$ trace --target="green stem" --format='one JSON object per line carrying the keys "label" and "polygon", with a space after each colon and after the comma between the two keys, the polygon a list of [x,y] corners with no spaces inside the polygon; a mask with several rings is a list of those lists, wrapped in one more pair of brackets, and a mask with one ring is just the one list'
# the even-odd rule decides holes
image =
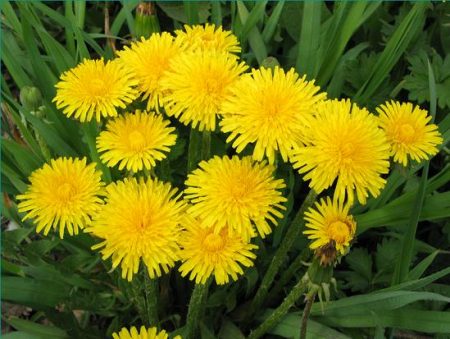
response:
{"label": "green stem", "polygon": [[270,291],[267,298],[268,302],[269,303],[274,300],[281,291],[289,282],[300,269],[304,264],[304,263],[308,258],[312,252],[308,249],[310,248],[306,248],[300,252],[296,258],[286,270],[282,272],[281,276],[276,282],[274,286]]}
{"label": "green stem", "polygon": [[146,300],[147,322],[147,326],[157,326],[158,322],[158,307],[159,285],[157,279],[152,279],[145,273],[145,296]]}
{"label": "green stem", "polygon": [[96,162],[103,173],[103,180],[107,183],[111,183],[111,176],[109,168],[104,165],[101,161],[97,152],[96,146],[97,126],[95,121],[87,123],[81,123],[81,126],[86,139],[87,144],[88,144],[91,161]]}
{"label": "green stem", "polygon": [[304,225],[304,214],[307,209],[312,206],[317,196],[318,195],[311,189],[303,202],[294,219],[291,223],[267,270],[251,304],[249,313],[248,314],[248,318],[254,315],[255,312],[260,309],[266,299],[268,291],[273,281],[289,251],[297,238]]}
{"label": "green stem", "polygon": [[190,299],[187,317],[186,324],[186,339],[192,339],[197,338],[196,334],[201,320],[205,302],[207,297],[208,289],[210,280],[203,284],[196,284],[193,291]]}
{"label": "green stem", "polygon": [[201,132],[195,129],[191,129],[189,141],[188,158],[188,164],[187,169],[189,173],[195,169],[200,161],[208,159],[210,155],[211,141],[211,132],[207,131]]}
{"label": "green stem", "polygon": [[311,309],[312,305],[313,305],[316,294],[315,290],[312,293],[308,294],[306,298],[306,302],[303,313],[302,312],[301,324],[300,335],[300,339],[306,339],[307,328],[307,324]]}
{"label": "green stem", "polygon": [[286,315],[289,310],[302,295],[305,291],[307,287],[308,283],[306,279],[301,279],[294,287],[279,307],[274,310],[270,315],[260,326],[250,333],[247,339],[255,339],[259,338],[272,328]]}

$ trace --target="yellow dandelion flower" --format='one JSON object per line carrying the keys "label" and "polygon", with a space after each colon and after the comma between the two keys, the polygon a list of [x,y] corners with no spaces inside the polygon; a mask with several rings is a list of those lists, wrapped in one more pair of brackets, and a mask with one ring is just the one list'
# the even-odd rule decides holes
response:
{"label": "yellow dandelion flower", "polygon": [[175,43],[171,34],[164,32],[160,34],[156,33],[152,34],[148,39],[142,38],[141,41],[132,43],[131,47],[125,47],[123,51],[118,51],[119,59],[127,70],[133,74],[138,81],[138,88],[143,94],[143,100],[148,99],[147,104],[147,110],[155,109],[158,113],[162,103],[162,99],[164,92],[161,86],[161,81],[170,64],[171,59],[175,56],[180,53],[180,49],[179,44]]}
{"label": "yellow dandelion flower", "polygon": [[164,105],[168,115],[177,117],[180,121],[186,125],[192,123],[193,128],[199,126],[199,130],[214,130],[216,126],[216,118],[222,103],[228,92],[229,87],[238,79],[240,74],[246,70],[247,66],[243,63],[239,63],[235,58],[230,58],[226,53],[204,52],[194,53],[190,52],[186,52],[173,59],[171,65],[171,70],[167,72],[163,82],[163,87],[169,92],[164,98]]}
{"label": "yellow dandelion flower", "polygon": [[250,243],[238,234],[229,232],[228,228],[223,228],[219,232],[215,232],[215,227],[204,227],[200,225],[200,222],[193,218],[187,217],[185,220],[185,228],[180,239],[180,245],[182,249],[180,253],[182,264],[179,269],[183,277],[187,276],[190,272],[189,279],[194,280],[198,284],[204,284],[211,275],[214,275],[216,283],[220,285],[228,283],[230,279],[236,281],[239,275],[244,274],[242,266],[249,267],[253,266],[253,260],[257,256],[251,251],[258,247]]}
{"label": "yellow dandelion flower", "polygon": [[429,122],[431,121],[431,116],[427,114],[427,111],[422,109],[418,106],[415,106],[411,103],[401,103],[393,101],[391,103],[387,102],[376,109],[379,113],[379,120],[381,128],[386,132],[387,138],[391,146],[391,154],[395,161],[407,167],[409,157],[419,163],[422,159],[428,159],[432,156],[438,153],[437,146],[444,142],[438,130],[438,126]]}
{"label": "yellow dandelion flower", "polygon": [[222,106],[223,119],[221,123],[221,130],[226,133],[231,132],[226,142],[233,142],[233,146],[239,154],[249,143],[255,143],[253,159],[261,161],[265,154],[272,165],[275,160],[276,152],[280,151],[282,158],[287,161],[292,152],[292,148],[301,145],[303,141],[302,135],[308,118],[313,114],[313,107],[315,103],[326,98],[326,93],[317,94],[320,88],[302,78],[292,69],[287,73],[277,66],[274,70],[262,68],[257,70],[253,69],[250,74],[245,74],[231,88],[231,95],[227,97]]}
{"label": "yellow dandelion flower", "polygon": [[344,201],[346,193],[350,203],[353,203],[355,191],[359,202],[365,204],[369,193],[374,197],[378,196],[386,181],[380,176],[387,173],[389,168],[389,147],[385,134],[378,126],[377,118],[366,110],[354,105],[348,100],[330,100],[317,104],[315,118],[311,120],[308,135],[308,143],[303,147],[296,149],[292,158],[294,168],[298,168],[299,173],[305,173],[304,180],[311,180],[310,187],[318,193],[331,186],[337,178],[337,182],[335,191],[340,200]]}
{"label": "yellow dandelion flower", "polygon": [[309,239],[313,240],[309,247],[313,250],[320,259],[322,264],[328,264],[334,261],[337,255],[344,255],[346,252],[355,234],[356,228],[356,223],[351,215],[348,214],[350,205],[340,202],[336,199],[332,202],[328,196],[327,198],[315,203],[315,208],[311,207],[305,214],[306,228],[303,232]]}
{"label": "yellow dandelion flower", "polygon": [[144,169],[150,169],[156,165],[156,162],[166,158],[165,152],[169,152],[171,146],[175,145],[176,141],[176,134],[171,133],[176,129],[168,126],[170,122],[162,118],[162,116],[151,113],[142,112],[138,110],[134,114],[128,113],[107,122],[106,131],[102,131],[97,138],[97,149],[101,154],[99,158],[111,168],[119,163],[119,171],[124,168],[136,172]]}
{"label": "yellow dandelion flower", "polygon": [[137,83],[130,73],[123,68],[116,60],[104,62],[103,59],[97,60],[89,60],[85,59],[82,63],[66,72],[61,75],[61,79],[55,86],[57,90],[54,100],[58,109],[63,109],[63,113],[69,117],[73,116],[82,122],[90,121],[95,117],[97,121],[101,121],[101,117],[112,117],[117,116],[117,107],[124,108],[138,96],[138,92],[134,87]]}
{"label": "yellow dandelion flower", "polygon": [[32,173],[29,179],[31,183],[24,194],[18,195],[17,199],[22,201],[18,204],[18,211],[27,213],[22,220],[34,219],[37,233],[43,231],[44,235],[48,234],[51,228],[55,230],[59,229],[59,235],[62,239],[66,230],[71,235],[76,234],[91,222],[91,218],[100,208],[102,201],[99,197],[102,191],[101,172],[97,171],[94,164],[86,165],[86,159],[58,158],[51,161]]}
{"label": "yellow dandelion flower", "polygon": [[184,27],[185,31],[179,30],[175,31],[177,41],[187,50],[200,51],[208,50],[217,52],[240,53],[241,51],[237,37],[230,31],[223,30],[221,26],[216,27],[214,24],[206,24],[205,26],[199,25],[190,26],[186,24]]}
{"label": "yellow dandelion flower", "polygon": [[150,278],[161,276],[162,271],[167,272],[178,258],[179,249],[177,242],[180,230],[180,220],[183,213],[185,204],[176,197],[176,189],[172,189],[169,184],[149,179],[145,182],[142,178],[138,181],[134,178],[127,178],[123,180],[106,186],[106,203],[95,217],[92,224],[85,230],[104,240],[92,248],[101,249],[102,257],[105,261],[111,256],[113,269],[120,265],[122,272],[122,278],[126,278],[130,282],[134,274],[138,273],[140,258],[146,266]]}
{"label": "yellow dandelion flower", "polygon": [[234,231],[245,239],[256,236],[255,227],[262,238],[272,232],[269,220],[273,225],[277,225],[276,218],[284,217],[280,211],[286,208],[280,204],[287,201],[279,190],[285,187],[284,181],[273,177],[274,167],[263,163],[253,162],[250,156],[240,159],[236,156],[231,158],[225,157],[221,158],[216,156],[208,161],[201,162],[198,169],[189,174],[186,182],[185,197],[193,203],[188,209],[188,213],[202,220],[206,228],[214,224],[216,232],[226,227],[232,232]]}
{"label": "yellow dandelion flower", "polygon": [[[119,333],[112,333],[113,339],[167,339],[170,337],[165,330],[158,332],[158,329],[156,327],[148,328],[148,330],[145,326],[141,326],[139,333],[137,328],[133,326],[129,331],[127,328],[122,328]],[[181,339],[181,336],[177,336],[173,339]]]}

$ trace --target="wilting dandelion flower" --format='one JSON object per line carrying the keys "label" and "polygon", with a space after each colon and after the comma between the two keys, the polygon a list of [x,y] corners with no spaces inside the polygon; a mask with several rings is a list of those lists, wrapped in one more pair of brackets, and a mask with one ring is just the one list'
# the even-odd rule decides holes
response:
{"label": "wilting dandelion flower", "polygon": [[171,133],[176,129],[168,126],[170,122],[161,116],[150,113],[142,112],[138,110],[134,114],[128,113],[107,122],[106,131],[101,132],[97,139],[97,148],[100,153],[103,152],[100,156],[101,160],[111,167],[119,164],[119,171],[124,168],[136,172],[144,169],[150,169],[155,166],[156,162],[166,158],[166,152],[170,152],[170,147],[176,143],[176,134]]}
{"label": "wilting dandelion flower", "polygon": [[328,264],[334,261],[337,255],[344,255],[349,247],[352,240],[355,234],[356,228],[356,223],[351,215],[348,214],[350,205],[340,202],[336,199],[332,202],[328,196],[327,198],[315,203],[315,207],[311,207],[305,214],[306,228],[308,229],[303,232],[312,241],[309,247],[313,250],[320,259],[322,264]]}
{"label": "wilting dandelion flower", "polygon": [[432,117],[426,111],[417,106],[414,107],[412,103],[401,103],[393,101],[384,104],[377,108],[381,128],[386,132],[387,138],[391,146],[391,154],[396,162],[406,166],[409,158],[419,162],[424,159],[428,159],[438,152],[437,146],[444,142],[438,130],[438,126],[430,122]]}
{"label": "wilting dandelion flower", "polygon": [[228,228],[230,232],[234,232],[246,239],[256,235],[255,227],[262,238],[272,231],[269,223],[277,225],[275,217],[280,218],[284,215],[279,211],[286,209],[282,204],[286,201],[279,190],[285,187],[284,181],[273,177],[274,167],[263,163],[253,162],[250,157],[240,159],[236,156],[231,158],[225,157],[221,158],[216,156],[208,161],[201,162],[198,169],[189,174],[186,183],[185,196],[193,203],[188,209],[188,213],[202,220],[202,224],[206,227],[214,226],[216,233],[223,228]]}
{"label": "wilting dandelion flower", "polygon": [[69,117],[73,116],[82,122],[90,121],[95,117],[97,121],[101,121],[101,117],[113,117],[117,115],[117,107],[124,108],[138,96],[138,92],[134,87],[137,83],[130,73],[121,66],[116,60],[104,62],[103,59],[97,60],[89,60],[85,59],[82,63],[62,74],[61,79],[55,86],[57,90],[54,100],[58,109],[63,109],[63,113]]}
{"label": "wilting dandelion flower", "polygon": [[243,63],[239,63],[237,60],[224,53],[206,52],[192,53],[194,52],[186,52],[173,59],[171,65],[171,70],[167,72],[163,82],[163,87],[168,93],[164,98],[164,104],[166,111],[169,116],[174,116],[187,126],[190,122],[193,128],[198,127],[200,131],[205,130],[214,130],[216,126],[216,120],[222,103],[228,92],[230,86],[238,79],[240,74],[246,70],[247,66]]}
{"label": "wilting dandelion flower", "polygon": [[253,266],[253,260],[257,256],[251,251],[258,246],[251,244],[237,233],[229,232],[229,228],[222,228],[219,232],[215,232],[214,226],[206,227],[201,226],[199,221],[193,218],[187,217],[185,223],[185,228],[180,239],[180,245],[182,249],[180,253],[182,264],[179,269],[183,277],[189,275],[190,280],[194,280],[198,284],[204,284],[211,275],[213,275],[217,284],[225,284],[229,282],[230,278],[235,281],[243,272],[242,266],[247,267]]}
{"label": "wilting dandelion flower", "polygon": [[175,30],[176,37],[176,41],[179,42],[182,47],[188,50],[197,51],[202,51],[206,50],[219,52],[234,53],[240,53],[241,49],[237,37],[230,31],[223,30],[221,26],[216,27],[214,24],[208,24],[204,25],[196,25],[192,26],[186,25],[184,27],[185,31],[181,30]]}
{"label": "wilting dandelion flower", "polygon": [[378,196],[386,181],[380,176],[387,173],[389,168],[389,147],[385,134],[378,126],[377,118],[364,109],[359,108],[348,100],[330,100],[317,104],[316,109],[317,113],[310,123],[310,127],[308,131],[308,142],[304,147],[300,147],[296,150],[292,159],[295,168],[299,168],[299,173],[305,173],[304,180],[311,180],[310,187],[318,193],[331,186],[337,178],[337,182],[335,192],[340,200],[344,201],[346,193],[350,203],[353,203],[355,192],[359,202],[365,204],[369,193],[374,197]]}
{"label": "wilting dandelion flower", "polygon": [[34,219],[37,233],[43,231],[44,235],[48,234],[51,228],[55,230],[59,228],[59,235],[62,239],[66,230],[71,235],[75,234],[91,222],[91,218],[100,208],[102,201],[99,197],[102,190],[101,173],[95,169],[95,164],[86,165],[86,159],[58,158],[51,161],[32,173],[29,179],[31,183],[24,194],[18,195],[17,199],[22,201],[18,204],[18,211],[27,213],[22,220]]}
{"label": "wilting dandelion flower", "polygon": [[104,240],[92,248],[101,249],[102,257],[105,261],[111,256],[113,269],[120,265],[122,272],[122,278],[127,278],[130,282],[134,274],[138,272],[140,260],[146,265],[150,278],[161,276],[162,271],[167,272],[178,258],[179,249],[177,242],[180,231],[180,221],[185,204],[176,197],[176,190],[166,183],[150,179],[146,181],[126,178],[122,181],[113,183],[106,187],[106,203],[93,220],[92,225],[85,230]]}
{"label": "wilting dandelion flower", "polygon": [[[143,326],[141,327],[139,333],[137,328],[133,326],[129,331],[127,328],[122,328],[119,333],[112,333],[113,339],[167,339],[170,337],[165,330],[158,332],[158,329],[156,327],[148,328],[148,329]],[[177,336],[172,339],[181,339],[181,336]]]}
{"label": "wilting dandelion flower", "polygon": [[313,113],[313,105],[326,97],[325,93],[317,93],[320,88],[305,80],[305,76],[301,78],[293,69],[286,73],[277,66],[274,70],[262,68],[257,70],[253,69],[251,73],[242,75],[239,81],[231,87],[231,93],[224,102],[222,106],[223,119],[221,123],[221,130],[226,133],[231,132],[226,142],[233,142],[233,146],[239,154],[248,144],[255,143],[253,154],[254,160],[262,160],[265,155],[271,164],[275,162],[276,152],[280,151],[282,158],[287,161],[292,152],[292,148],[301,145],[304,141],[303,135],[308,119]]}
{"label": "wilting dandelion flower", "polygon": [[161,81],[165,73],[168,69],[172,58],[180,53],[180,49],[179,44],[174,43],[172,35],[166,32],[152,34],[148,39],[142,38],[140,41],[132,43],[131,47],[125,47],[124,50],[118,52],[119,60],[124,66],[128,70],[134,75],[138,82],[138,88],[143,94],[143,100],[148,99],[147,106],[147,110],[155,109],[158,113],[162,105],[161,98],[165,94],[161,86]]}

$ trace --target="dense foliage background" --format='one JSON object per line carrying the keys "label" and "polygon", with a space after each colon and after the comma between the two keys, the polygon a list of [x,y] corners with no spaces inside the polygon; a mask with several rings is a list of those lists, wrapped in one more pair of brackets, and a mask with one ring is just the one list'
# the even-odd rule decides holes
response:
{"label": "dense foliage background", "polygon": [[[35,233],[31,222],[22,222],[16,208],[15,195],[26,190],[28,175],[51,157],[90,155],[78,123],[63,116],[52,103],[58,76],[84,58],[113,57],[114,52],[140,35],[148,36],[152,31],[172,31],[187,23],[211,22],[232,30],[238,37],[243,48],[242,58],[253,67],[279,62],[284,69],[295,67],[298,72],[316,81],[331,98],[348,98],[371,109],[389,99],[408,100],[429,109],[435,95],[437,103],[435,120],[444,138],[440,153],[431,160],[428,177],[421,177],[422,165],[405,168],[395,167],[381,196],[353,209],[358,225],[358,237],[350,252],[335,269],[337,289],[322,311],[320,303],[313,305],[308,333],[311,338],[420,337],[419,333],[443,338],[450,334],[450,316],[448,302],[450,295],[450,220],[449,161],[450,117],[450,4],[443,2],[402,3],[398,2],[241,2],[155,2],[144,6],[137,1],[109,2],[5,2],[1,4],[2,116],[1,176],[3,197],[2,220],[2,319],[4,331],[17,330],[4,338],[96,338],[109,336],[123,326],[140,325],[144,298],[142,290],[120,278],[118,271],[111,271],[90,248],[94,241],[86,234],[60,239],[54,234],[46,237]],[[206,316],[201,328],[202,338],[242,338],[276,307],[307,268],[302,264],[309,259],[306,239],[300,235],[286,258],[264,306],[251,320],[245,319],[247,302],[251,300],[274,253],[305,195],[307,186],[288,164],[279,164],[277,175],[287,181],[288,212],[271,236],[259,244],[257,263],[237,282],[220,288],[212,285],[208,299]],[[160,325],[171,331],[184,324],[192,284],[172,273],[161,277]],[[189,128],[171,119],[180,136],[174,150],[169,154],[170,172],[166,179],[181,188],[186,177]],[[301,301],[267,337],[292,337],[298,333],[299,312],[303,307]],[[25,86],[36,86],[43,96],[37,107],[30,107],[19,96]],[[223,135],[216,131],[212,136],[212,154],[234,154]],[[394,272],[404,265],[410,269],[407,281],[397,281]],[[404,261],[401,252],[408,248],[413,250],[413,261]],[[424,203],[416,205],[418,195],[424,195]],[[418,212],[418,221],[410,217],[413,211]],[[430,82],[428,62],[434,76]],[[135,14],[138,6],[145,13]]]}

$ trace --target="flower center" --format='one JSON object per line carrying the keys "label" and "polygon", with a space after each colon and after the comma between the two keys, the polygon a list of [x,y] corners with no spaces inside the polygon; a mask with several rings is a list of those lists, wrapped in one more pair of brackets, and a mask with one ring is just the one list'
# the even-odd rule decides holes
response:
{"label": "flower center", "polygon": [[399,139],[404,142],[409,142],[413,141],[415,133],[415,128],[408,123],[404,123],[406,124],[401,125],[399,129]]}
{"label": "flower center", "polygon": [[350,235],[350,230],[349,226],[345,223],[341,221],[335,221],[328,226],[328,234],[329,238],[333,240],[337,243],[340,244],[344,244],[349,239]]}
{"label": "flower center", "polygon": [[145,139],[143,135],[143,134],[138,131],[133,131],[128,135],[128,139],[131,150],[132,149],[135,151],[139,151],[143,149],[145,146]]}
{"label": "flower center", "polygon": [[92,79],[90,85],[90,94],[94,96],[99,96],[104,95],[106,91],[105,87],[105,83],[103,80],[99,79]]}
{"label": "flower center", "polygon": [[56,190],[56,194],[59,200],[63,202],[67,202],[68,201],[72,198],[75,193],[74,187],[69,183],[62,183]]}
{"label": "flower center", "polygon": [[222,249],[224,247],[225,243],[224,239],[222,238],[221,234],[209,233],[205,238],[203,242],[203,245],[207,251],[211,252],[215,252]]}

